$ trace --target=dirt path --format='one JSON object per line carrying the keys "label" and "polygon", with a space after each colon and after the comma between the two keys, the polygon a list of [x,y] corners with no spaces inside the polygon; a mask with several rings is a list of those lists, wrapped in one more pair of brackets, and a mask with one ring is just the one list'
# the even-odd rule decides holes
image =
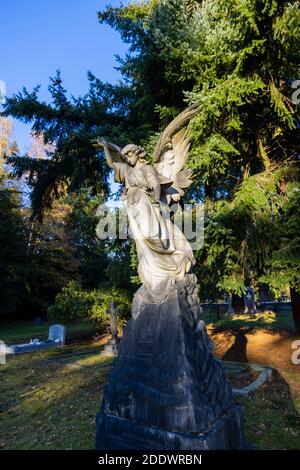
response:
{"label": "dirt path", "polygon": [[274,367],[289,386],[294,405],[300,414],[300,364],[295,366],[292,362],[292,354],[295,350],[291,348],[293,343],[298,338],[294,336],[289,332],[272,332],[265,330],[257,330],[249,328],[244,329],[221,331],[217,329],[208,331],[214,342],[217,356],[225,360],[245,362],[252,362],[267,365]]}

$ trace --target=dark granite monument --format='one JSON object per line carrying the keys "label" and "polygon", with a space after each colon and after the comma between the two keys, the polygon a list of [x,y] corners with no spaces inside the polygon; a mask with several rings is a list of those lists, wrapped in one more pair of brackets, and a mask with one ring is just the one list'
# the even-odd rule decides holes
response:
{"label": "dark granite monument", "polygon": [[166,301],[158,305],[148,303],[136,319],[132,319],[125,330],[119,349],[119,356],[111,373],[109,383],[106,387],[100,411],[97,416],[97,425],[96,448],[100,450],[139,449],[183,450],[220,449],[246,449],[247,445],[244,438],[241,406],[236,404],[230,384],[227,382],[221,361],[215,358],[212,353],[213,347],[203,322],[191,307],[187,299],[187,292],[184,285],[179,284],[170,292]]}

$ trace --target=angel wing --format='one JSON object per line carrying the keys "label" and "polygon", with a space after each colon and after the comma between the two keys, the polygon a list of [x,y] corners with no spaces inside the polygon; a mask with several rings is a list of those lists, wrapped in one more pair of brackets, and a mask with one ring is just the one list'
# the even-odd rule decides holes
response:
{"label": "angel wing", "polygon": [[187,108],[174,119],[167,127],[161,135],[154,150],[154,167],[156,171],[164,177],[172,181],[172,186],[168,185],[164,190],[168,204],[172,201],[178,202],[184,194],[184,189],[190,186],[192,182],[192,170],[184,168],[187,159],[190,146],[190,142],[187,130],[187,125],[192,118],[199,112],[199,105],[195,104]]}

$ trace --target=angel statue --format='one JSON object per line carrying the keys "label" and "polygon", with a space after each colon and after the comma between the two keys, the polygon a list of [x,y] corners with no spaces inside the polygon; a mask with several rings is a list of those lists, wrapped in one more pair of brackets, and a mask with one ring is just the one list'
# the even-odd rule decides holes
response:
{"label": "angel statue", "polygon": [[185,279],[195,262],[194,256],[190,244],[181,230],[174,222],[170,216],[170,206],[178,203],[186,188],[192,183],[192,171],[184,168],[187,159],[190,144],[187,131],[187,125],[191,118],[197,114],[199,106],[193,105],[186,109],[171,122],[161,135],[154,151],[153,166],[147,163],[145,149],[133,144],[127,145],[122,149],[115,145],[102,140],[97,141],[99,145],[103,147],[108,165],[114,171],[115,181],[124,185],[124,198],[131,232],[135,241],[138,259],[138,271],[142,286],[135,295],[132,308],[132,316],[137,316],[139,312],[139,305],[146,303],[159,303],[165,300],[172,285]]}
{"label": "angel statue", "polygon": [[130,144],[121,149],[102,140],[97,142],[103,147],[108,165],[113,169],[116,181],[124,184],[125,203],[132,235],[135,240],[138,258],[138,270],[142,285],[134,295],[131,310],[133,319],[128,322],[118,349],[118,357],[104,391],[101,407],[97,417],[96,449],[101,450],[143,449],[156,450],[250,449],[243,434],[243,419],[241,406],[236,404],[233,392],[221,362],[213,356],[213,345],[201,316],[201,310],[197,289],[197,277],[190,271],[195,262],[190,244],[176,220],[170,213],[174,213],[185,190],[192,183],[192,172],[184,167],[187,159],[190,145],[186,126],[198,110],[198,106],[192,106],[181,112],[162,133],[154,150],[153,165],[149,164],[144,150],[139,146]]}

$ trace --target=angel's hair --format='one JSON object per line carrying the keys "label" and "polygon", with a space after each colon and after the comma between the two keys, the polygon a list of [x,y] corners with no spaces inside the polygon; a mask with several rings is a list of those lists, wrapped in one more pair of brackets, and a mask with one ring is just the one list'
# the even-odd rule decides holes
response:
{"label": "angel's hair", "polygon": [[145,158],[146,154],[145,150],[141,147],[134,144],[127,144],[121,151],[121,155],[124,156],[131,152],[135,155],[137,159],[142,160]]}

